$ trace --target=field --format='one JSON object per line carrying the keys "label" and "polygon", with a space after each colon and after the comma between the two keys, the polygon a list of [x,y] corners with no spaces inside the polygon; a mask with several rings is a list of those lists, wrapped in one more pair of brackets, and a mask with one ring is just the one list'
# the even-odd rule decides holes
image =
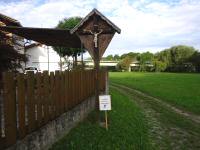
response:
{"label": "field", "polygon": [[114,83],[121,84],[125,85],[131,88],[137,89],[148,94],[161,99],[187,111],[200,115],[200,74],[189,74],[167,73],[134,73],[136,72],[129,73],[125,72],[127,73],[110,73],[110,81]]}
{"label": "field", "polygon": [[107,131],[96,123],[94,121],[95,112],[92,112],[85,121],[81,123],[62,139],[53,145],[52,149],[109,149],[107,150],[116,149],[139,150],[143,149],[152,150],[150,149],[183,150],[196,150],[200,149],[200,90],[200,74],[186,74],[164,73],[110,73],[110,93],[112,97],[112,111],[109,112],[109,130]]}

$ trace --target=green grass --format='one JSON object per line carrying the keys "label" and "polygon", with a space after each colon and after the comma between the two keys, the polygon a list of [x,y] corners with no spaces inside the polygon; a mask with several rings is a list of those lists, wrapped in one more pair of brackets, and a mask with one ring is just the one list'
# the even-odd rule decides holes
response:
{"label": "green grass", "polygon": [[93,150],[98,149],[106,150],[106,149],[110,150],[133,149],[137,150],[146,149],[153,149],[148,135],[148,130],[147,123],[145,119],[144,115],[138,106],[126,96],[119,92],[115,90],[111,89],[112,103],[112,111],[108,112],[109,120],[109,130],[107,131],[102,127],[92,121],[94,120],[95,112],[92,112],[86,120],[78,125],[77,127],[71,130],[69,134],[59,141],[53,145],[52,150],[57,149],[61,150],[68,149],[72,150],[74,149],[81,150],[85,149],[86,150]]}
{"label": "green grass", "polygon": [[129,72],[131,73],[125,72],[119,72],[115,73],[111,73],[109,74],[111,82],[125,85],[135,89],[137,89],[155,97],[159,98],[168,102],[187,111],[188,111],[192,112],[196,114],[200,114],[200,74],[194,74],[172,73],[143,73]]}
{"label": "green grass", "polygon": [[[174,146],[176,146],[176,149],[191,149],[196,150],[194,149],[199,149],[200,145],[199,141],[200,133],[200,127],[198,123],[195,123],[191,120],[173,111],[164,105],[162,105],[157,101],[155,101],[155,100],[140,94],[134,93],[131,89],[121,88],[120,86],[116,86],[114,87],[118,89],[125,94],[131,97],[135,100],[137,100],[138,104],[143,108],[143,110],[147,116],[149,116],[149,113],[151,117],[148,117],[149,130],[154,131],[151,135],[152,138],[156,138],[154,140],[156,143],[157,149],[175,149]],[[155,131],[155,127],[159,127],[161,128],[157,128]],[[157,137],[163,137],[158,139]],[[156,119],[157,121],[153,120]],[[159,133],[164,132],[161,134]]]}

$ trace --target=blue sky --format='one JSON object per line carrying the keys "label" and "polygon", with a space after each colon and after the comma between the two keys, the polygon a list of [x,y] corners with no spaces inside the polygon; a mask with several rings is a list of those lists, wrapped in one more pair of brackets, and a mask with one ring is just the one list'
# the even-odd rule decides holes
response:
{"label": "blue sky", "polygon": [[145,51],[156,52],[172,46],[181,44],[193,46],[197,49],[200,49],[200,0],[33,0],[24,0],[20,1],[14,0],[0,0],[0,12],[4,14],[12,17],[20,21],[23,26],[36,27],[55,27],[58,21],[66,17],[79,16],[83,17],[89,13],[94,7],[96,8],[110,19],[114,23],[121,28],[122,32],[120,35],[116,34],[111,43],[106,51],[105,55],[112,54],[120,54],[132,51],[133,52],[143,52]]}

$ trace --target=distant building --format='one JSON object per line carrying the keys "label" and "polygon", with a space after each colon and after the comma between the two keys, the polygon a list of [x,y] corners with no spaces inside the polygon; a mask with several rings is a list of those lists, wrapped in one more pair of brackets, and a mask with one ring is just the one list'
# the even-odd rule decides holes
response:
{"label": "distant building", "polygon": [[[111,71],[117,70],[117,65],[119,62],[118,60],[114,61],[115,60],[111,61],[102,60],[101,62],[100,60],[100,66],[109,70],[113,70]],[[139,66],[139,61],[134,61],[130,64],[129,71],[133,71],[135,67],[136,68],[139,68],[140,64]],[[93,68],[94,64],[95,63],[91,60],[85,60],[84,63],[86,67]]]}
{"label": "distant building", "polygon": [[26,64],[26,68],[29,67],[35,67],[39,70],[42,71],[46,70],[53,71],[61,69],[60,68],[60,64],[59,66],[60,61],[60,57],[59,56],[52,48],[53,47],[48,47],[39,43],[34,43],[25,47],[27,58],[28,56],[28,62]]}

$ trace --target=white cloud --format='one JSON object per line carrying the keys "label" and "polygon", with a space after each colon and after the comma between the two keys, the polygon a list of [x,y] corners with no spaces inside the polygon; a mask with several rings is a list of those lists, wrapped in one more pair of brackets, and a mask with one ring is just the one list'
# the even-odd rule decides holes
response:
{"label": "white cloud", "polygon": [[0,2],[0,12],[17,19],[25,26],[41,27],[54,27],[58,22],[60,20],[65,17],[78,16],[84,17],[88,13],[95,7],[108,17],[114,23],[121,28],[122,32],[119,36],[116,34],[113,40],[107,49],[106,54],[114,53],[121,53],[132,51],[144,51],[148,50],[154,52],[174,45],[185,44],[200,48],[200,19],[199,21],[200,13],[200,1],[196,0],[191,0],[169,1],[161,2],[150,0],[136,0],[132,2],[127,0],[117,0],[113,1],[107,0],[72,0],[47,0],[42,2],[39,0],[33,1],[26,0],[18,2],[9,2],[11,3]]}

